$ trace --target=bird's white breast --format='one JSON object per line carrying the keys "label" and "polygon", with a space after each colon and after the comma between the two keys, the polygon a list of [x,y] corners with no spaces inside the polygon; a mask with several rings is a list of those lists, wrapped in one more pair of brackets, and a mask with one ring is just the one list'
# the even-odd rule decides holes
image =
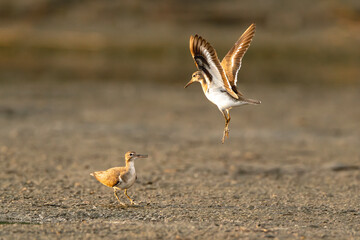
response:
{"label": "bird's white breast", "polygon": [[221,111],[227,109],[229,109],[236,106],[239,106],[247,104],[247,102],[242,101],[235,99],[227,93],[225,89],[220,87],[211,87],[205,92],[204,92],[207,99],[216,105]]}
{"label": "bird's white breast", "polygon": [[209,88],[208,91],[205,92],[205,95],[208,99],[210,101],[216,105],[218,106],[218,108],[223,110],[226,109],[236,106],[236,100],[229,95],[226,91],[225,89],[219,88]]}
{"label": "bird's white breast", "polygon": [[127,173],[129,177],[126,182],[121,179],[121,176],[119,176],[119,179],[120,181],[118,185],[118,188],[123,189],[127,189],[131,187],[134,183],[136,179],[136,174],[135,169],[133,161],[130,165],[128,173]]}

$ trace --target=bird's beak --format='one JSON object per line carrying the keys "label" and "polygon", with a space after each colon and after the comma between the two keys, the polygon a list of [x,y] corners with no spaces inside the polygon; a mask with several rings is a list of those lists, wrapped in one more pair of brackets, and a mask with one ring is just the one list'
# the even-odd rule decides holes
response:
{"label": "bird's beak", "polygon": [[149,155],[137,154],[136,157],[139,158],[147,158],[148,156]]}
{"label": "bird's beak", "polygon": [[185,85],[184,89],[185,88],[186,88],[190,85],[196,81],[192,79]]}

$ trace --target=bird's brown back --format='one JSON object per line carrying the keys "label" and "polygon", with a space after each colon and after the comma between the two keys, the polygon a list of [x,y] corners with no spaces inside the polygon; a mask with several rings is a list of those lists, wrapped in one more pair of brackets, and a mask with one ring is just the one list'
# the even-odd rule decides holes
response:
{"label": "bird's brown back", "polygon": [[119,181],[119,175],[126,171],[125,167],[113,167],[115,168],[111,168],[105,171],[98,171],[93,173],[93,176],[100,182],[105,185],[109,187],[114,187]]}

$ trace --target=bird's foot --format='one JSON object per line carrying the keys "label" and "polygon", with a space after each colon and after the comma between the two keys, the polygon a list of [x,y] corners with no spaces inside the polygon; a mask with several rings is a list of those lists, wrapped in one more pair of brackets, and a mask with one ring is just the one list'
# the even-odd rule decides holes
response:
{"label": "bird's foot", "polygon": [[126,207],[126,204],[120,201],[118,201],[120,205],[120,206],[125,207]]}
{"label": "bird's foot", "polygon": [[136,201],[131,200],[130,203],[132,205],[137,206],[139,204],[135,202]]}
{"label": "bird's foot", "polygon": [[225,137],[229,138],[229,129],[227,128],[225,128],[223,134],[222,141],[222,145],[224,143],[225,139]]}

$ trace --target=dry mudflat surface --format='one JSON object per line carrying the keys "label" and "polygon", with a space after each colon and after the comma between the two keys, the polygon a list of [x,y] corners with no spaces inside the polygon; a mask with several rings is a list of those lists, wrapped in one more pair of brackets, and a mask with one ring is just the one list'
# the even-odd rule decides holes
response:
{"label": "dry mudflat surface", "polygon": [[[45,239],[52,238],[75,239],[79,238],[98,239],[102,236],[111,239],[360,239],[360,128],[359,87],[276,86],[244,85],[240,87],[247,97],[262,99],[261,106],[247,106],[231,110],[230,137],[223,145],[221,141],[224,120],[217,108],[206,100],[199,85],[184,90],[182,85],[143,85],[136,83],[78,81],[74,82],[0,82],[0,239]],[[128,192],[139,205],[120,208],[111,190],[97,182],[88,173],[124,164],[123,154],[129,150],[150,154],[149,158],[136,161],[138,180]]]}

